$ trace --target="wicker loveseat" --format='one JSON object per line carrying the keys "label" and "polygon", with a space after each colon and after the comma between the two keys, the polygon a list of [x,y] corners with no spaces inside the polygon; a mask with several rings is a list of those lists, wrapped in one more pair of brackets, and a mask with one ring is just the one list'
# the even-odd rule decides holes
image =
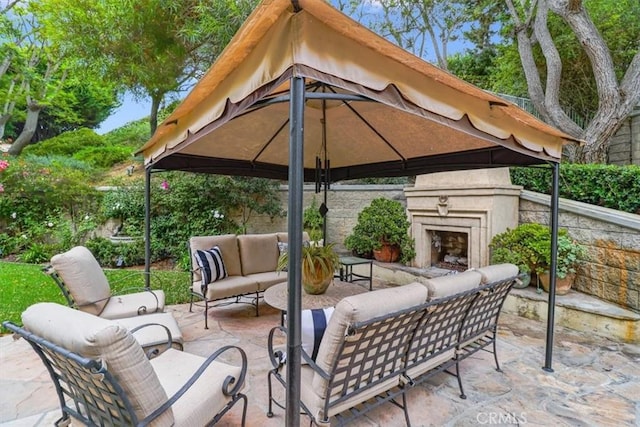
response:
{"label": "wicker loveseat", "polygon": [[[237,235],[233,234],[209,236],[194,236],[189,241],[189,249],[192,266],[191,273],[191,297],[190,312],[195,298],[205,301],[205,328],[208,328],[208,311],[211,302],[232,299],[233,302],[243,302],[243,297],[248,297],[251,304],[255,305],[256,315],[259,315],[259,296],[269,287],[287,280],[287,273],[283,271],[276,271],[280,252],[279,244],[288,244],[288,233],[270,233],[268,234],[255,234]],[[215,247],[219,248],[227,277],[215,281],[211,283],[203,283],[201,270],[196,258],[196,251],[206,251]],[[303,240],[309,240],[308,233],[303,233]]]}
{"label": "wicker loveseat", "polygon": [[[332,419],[341,425],[348,424],[351,420],[384,403],[392,401],[403,409],[407,425],[410,421],[405,395],[408,390],[435,374],[452,368],[458,379],[461,397],[465,398],[459,368],[459,362],[482,348],[493,352],[498,371],[499,366],[495,348],[498,317],[505,298],[518,277],[518,268],[510,264],[503,264],[418,283],[378,290],[345,298],[337,304],[322,337],[315,361],[302,350],[304,362],[301,369],[301,407],[316,425],[328,425]],[[268,349],[273,368],[268,374],[269,390],[269,405],[267,416],[273,416],[272,404],[280,406],[271,393],[273,378],[286,387],[285,368],[286,356],[275,344],[282,342],[281,335],[286,333],[286,329],[280,326],[272,329],[268,341]]]}

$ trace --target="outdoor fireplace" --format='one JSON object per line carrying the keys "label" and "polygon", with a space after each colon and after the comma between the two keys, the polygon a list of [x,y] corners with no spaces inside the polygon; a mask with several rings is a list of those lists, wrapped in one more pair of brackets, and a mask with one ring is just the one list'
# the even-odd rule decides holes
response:
{"label": "outdoor fireplace", "polygon": [[488,246],[493,236],[504,231],[508,228],[515,228],[518,223],[519,198],[521,187],[511,185],[508,168],[500,168],[453,172],[444,172],[418,176],[414,187],[405,189],[412,235],[415,240],[416,256],[413,266],[421,268],[438,268],[461,271],[488,265],[490,256]]}

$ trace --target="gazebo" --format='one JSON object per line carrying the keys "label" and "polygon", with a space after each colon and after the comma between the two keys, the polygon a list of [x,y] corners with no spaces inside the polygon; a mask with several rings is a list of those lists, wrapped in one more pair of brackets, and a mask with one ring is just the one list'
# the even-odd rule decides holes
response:
{"label": "gazebo", "polygon": [[[443,171],[512,166],[551,165],[553,172],[553,191],[551,213],[552,253],[556,254],[559,161],[563,145],[579,141],[542,122],[514,105],[459,79],[392,44],[320,0],[264,0],[256,8],[217,60],[179,106],[158,128],[155,134],[140,150],[145,158],[147,219],[146,235],[147,270],[150,256],[149,228],[150,178],[153,171],[175,170],[205,173],[252,176],[288,180],[289,292],[287,327],[288,379],[286,425],[299,425],[300,343],[300,297],[303,183],[313,181],[326,183],[364,177],[405,176]],[[555,255],[552,261],[546,355],[544,369],[551,370],[555,292]]]}

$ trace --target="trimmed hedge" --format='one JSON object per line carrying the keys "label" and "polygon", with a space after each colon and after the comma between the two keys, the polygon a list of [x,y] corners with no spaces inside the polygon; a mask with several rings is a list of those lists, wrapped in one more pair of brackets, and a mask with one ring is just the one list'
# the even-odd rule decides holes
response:
{"label": "trimmed hedge", "polygon": [[[640,215],[640,166],[623,166],[596,164],[560,164],[560,197]],[[550,168],[544,167],[532,167],[528,168],[510,168],[512,184],[522,186],[527,190],[547,194],[551,194],[552,180],[552,173]]]}

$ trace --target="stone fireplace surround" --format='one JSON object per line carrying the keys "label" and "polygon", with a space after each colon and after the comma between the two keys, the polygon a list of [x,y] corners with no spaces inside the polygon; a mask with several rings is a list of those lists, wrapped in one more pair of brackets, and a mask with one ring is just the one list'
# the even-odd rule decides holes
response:
{"label": "stone fireplace surround", "polygon": [[467,235],[467,244],[466,263],[469,268],[477,268],[488,265],[490,256],[488,246],[493,236],[504,231],[508,228],[515,228],[518,224],[519,198],[522,187],[511,185],[508,168],[474,170],[436,173],[418,176],[414,187],[405,189],[409,219],[411,223],[411,233],[415,240],[416,256],[414,262],[414,267],[429,269],[437,255],[432,252],[438,250],[433,241],[433,232],[444,232],[463,233]]}

